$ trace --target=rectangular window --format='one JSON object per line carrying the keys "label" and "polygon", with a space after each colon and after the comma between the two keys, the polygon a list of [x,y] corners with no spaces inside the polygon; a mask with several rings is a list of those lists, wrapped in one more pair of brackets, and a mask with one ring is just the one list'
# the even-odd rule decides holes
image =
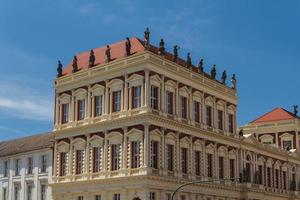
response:
{"label": "rectangular window", "polygon": [[218,111],[218,128],[219,130],[223,130],[223,111],[219,110]]}
{"label": "rectangular window", "polygon": [[78,111],[78,120],[83,120],[85,117],[85,100],[81,99],[83,100],[79,100],[77,101],[78,107],[77,106]]}
{"label": "rectangular window", "polygon": [[121,151],[121,145],[119,144],[112,144],[111,147],[111,168],[112,172],[114,170],[118,170],[120,169],[120,165]]}
{"label": "rectangular window", "polygon": [[78,196],[78,198],[76,199],[80,200],[84,200],[84,197],[82,196]]}
{"label": "rectangular window", "polygon": [[174,145],[170,144],[167,144],[167,167],[168,171],[173,171],[174,167],[173,169],[174,157]]}
{"label": "rectangular window", "polygon": [[62,104],[62,124],[67,123],[68,123],[69,119],[69,105],[67,102],[66,104]]}
{"label": "rectangular window", "polygon": [[167,91],[166,92],[166,111],[167,113],[172,115],[173,113],[173,92]]}
{"label": "rectangular window", "polygon": [[95,195],[95,200],[101,200],[101,195]]}
{"label": "rectangular window", "polygon": [[286,185],[287,187],[286,182],[287,178],[286,173],[286,171],[283,171],[283,189],[286,190],[287,189]]}
{"label": "rectangular window", "polygon": [[2,193],[3,200],[7,200],[7,188],[3,188]]}
{"label": "rectangular window", "polygon": [[18,185],[15,185],[14,188],[14,200],[20,200],[20,189]]}
{"label": "rectangular window", "polygon": [[101,148],[99,147],[93,147],[93,172],[95,173],[101,171]]}
{"label": "rectangular window", "polygon": [[171,200],[171,195],[172,194],[168,193],[166,195],[166,200]]}
{"label": "rectangular window", "polygon": [[232,133],[234,132],[234,118],[232,114],[228,114],[228,124],[229,132]]}
{"label": "rectangular window", "polygon": [[230,178],[233,179],[235,178],[235,159],[230,159],[230,169],[229,167],[230,173],[229,171],[230,174]]}
{"label": "rectangular window", "polygon": [[151,141],[151,149],[150,153],[151,151],[150,166],[153,168],[158,169],[158,142],[156,141]]}
{"label": "rectangular window", "polygon": [[131,144],[131,168],[139,168],[140,166],[140,142],[138,141],[132,141]]}
{"label": "rectangular window", "polygon": [[32,200],[32,185],[28,184],[27,187],[27,193],[26,191],[27,195],[26,193],[27,199],[25,200]]}
{"label": "rectangular window", "polygon": [[269,167],[267,167],[267,186],[270,187],[271,187],[271,168]]}
{"label": "rectangular window", "polygon": [[186,200],[185,195],[180,195],[180,200]]}
{"label": "rectangular window", "polygon": [[133,108],[137,108],[141,107],[141,86],[136,86],[132,88],[132,104],[133,102],[132,106]]}
{"label": "rectangular window", "polygon": [[100,116],[102,115],[103,107],[103,96],[101,95],[97,96],[94,97],[94,103],[95,107],[94,110],[95,108],[94,113],[95,117]]}
{"label": "rectangular window", "polygon": [[201,176],[201,152],[199,151],[195,151],[195,173],[197,176]]}
{"label": "rectangular window", "polygon": [[159,94],[158,89],[159,91],[158,87],[151,85],[151,99],[150,97],[151,103],[151,108],[157,110],[158,110],[158,92]]}
{"label": "rectangular window", "polygon": [[112,98],[113,103],[113,107],[112,111],[114,112],[118,112],[121,111],[121,91],[115,91],[111,94],[113,95]]}
{"label": "rectangular window", "polygon": [[259,178],[258,176],[258,184],[262,184],[263,172],[263,167],[264,166],[260,165],[258,167]]}
{"label": "rectangular window", "polygon": [[63,176],[67,175],[66,174],[66,165],[67,167],[66,163],[67,164],[66,160],[67,162],[66,157],[66,152],[60,152],[60,174],[58,175]]}
{"label": "rectangular window", "polygon": [[279,171],[277,168],[275,171],[275,187],[278,188],[279,188]]}
{"label": "rectangular window", "polygon": [[119,192],[118,194],[114,194],[113,199],[114,200],[121,200]]}
{"label": "rectangular window", "polygon": [[188,159],[188,153],[187,148],[181,148],[181,169],[182,173],[186,173],[185,174],[187,173]]}
{"label": "rectangular window", "polygon": [[19,176],[20,174],[20,159],[16,159],[15,162],[15,176]]}
{"label": "rectangular window", "polygon": [[181,118],[182,118],[186,119],[187,117],[187,99],[186,97],[180,96],[180,110]]}
{"label": "rectangular window", "polygon": [[42,155],[41,158],[41,173],[46,173],[47,169],[47,156],[46,155]]}
{"label": "rectangular window", "polygon": [[154,192],[150,192],[149,197],[150,195],[150,200],[156,200],[156,193]]}
{"label": "rectangular window", "polygon": [[33,170],[33,158],[32,157],[28,157],[27,163],[28,167],[28,171],[27,172],[28,174],[32,174]]}
{"label": "rectangular window", "polygon": [[4,161],[4,173],[3,171],[4,177],[8,177],[8,161]]}
{"label": "rectangular window", "polygon": [[82,174],[83,172],[84,157],[83,153],[84,155],[84,151],[82,150],[76,150],[76,174]]}
{"label": "rectangular window", "polygon": [[213,178],[213,163],[212,154],[207,154],[207,176],[211,178],[212,176]]}
{"label": "rectangular window", "polygon": [[223,179],[224,177],[224,157],[220,156],[219,157],[219,179]]}
{"label": "rectangular window", "polygon": [[210,106],[206,106],[206,125],[210,127],[212,127],[212,107]]}
{"label": "rectangular window", "polygon": [[283,149],[291,149],[292,147],[292,141],[290,140],[283,140]]}
{"label": "rectangular window", "polygon": [[194,110],[193,108],[194,112],[194,121],[198,123],[200,123],[200,103],[196,101],[194,101]]}

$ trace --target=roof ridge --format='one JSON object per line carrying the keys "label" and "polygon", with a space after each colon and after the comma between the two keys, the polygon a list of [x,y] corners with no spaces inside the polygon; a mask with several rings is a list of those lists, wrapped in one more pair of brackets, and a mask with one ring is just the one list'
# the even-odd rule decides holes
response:
{"label": "roof ridge", "polygon": [[279,110],[283,111],[292,117],[297,118],[295,117],[299,118],[292,113],[282,107],[277,107],[275,108],[270,111],[266,113],[251,121],[250,123],[254,123],[259,121],[259,119],[261,119],[272,113],[277,110]]}
{"label": "roof ridge", "polygon": [[13,139],[0,141],[0,145],[1,144],[9,142],[11,142],[27,139],[32,137],[43,136],[41,135],[46,135],[50,134],[49,135],[53,134],[53,132],[42,132],[44,133],[40,133],[31,135],[23,136],[25,137],[15,138]]}

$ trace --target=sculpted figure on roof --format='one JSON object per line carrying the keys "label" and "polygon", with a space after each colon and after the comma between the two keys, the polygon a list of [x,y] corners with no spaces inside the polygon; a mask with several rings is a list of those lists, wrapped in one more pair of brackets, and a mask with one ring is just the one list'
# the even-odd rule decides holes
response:
{"label": "sculpted figure on roof", "polygon": [[61,62],[62,61],[58,61],[57,73],[57,77],[61,77],[62,75],[62,70],[63,66]]}
{"label": "sculpted figure on roof", "polygon": [[226,84],[227,74],[226,70],[224,70],[222,74],[222,78],[221,79],[223,80],[221,80],[224,85]]}
{"label": "sculpted figure on roof", "polygon": [[127,36],[125,44],[126,52],[126,56],[130,56],[131,52],[131,43],[129,38]]}
{"label": "sculpted figure on roof", "polygon": [[111,60],[111,51],[110,53],[111,49],[109,45],[107,45],[107,48],[105,52],[106,56],[106,62],[110,62]]}
{"label": "sculpted figure on roof", "polygon": [[234,89],[236,89],[236,82],[237,84],[236,76],[234,73],[231,79],[232,87]]}
{"label": "sculpted figure on roof", "polygon": [[187,68],[191,68],[192,64],[192,62],[190,54],[191,53],[187,53],[187,57],[186,64]]}
{"label": "sculpted figure on roof", "polygon": [[178,56],[178,50],[181,48],[177,45],[175,45],[173,49],[173,62],[177,62]]}
{"label": "sculpted figure on roof", "polygon": [[204,71],[204,62],[202,58],[198,64],[198,71],[201,73],[205,72]]}
{"label": "sculpted figure on roof", "polygon": [[294,110],[294,115],[297,116],[298,112],[298,105],[295,105],[293,106]]}
{"label": "sculpted figure on roof", "polygon": [[211,78],[214,79],[216,78],[216,65],[214,64],[211,70]]}
{"label": "sculpted figure on roof", "polygon": [[92,49],[90,52],[89,63],[89,67],[93,67],[95,63],[95,57],[94,52]]}
{"label": "sculpted figure on roof", "polygon": [[165,55],[165,46],[164,48],[165,43],[163,39],[161,39],[159,45],[159,49],[158,54],[161,55]]}
{"label": "sculpted figure on roof", "polygon": [[148,26],[144,32],[144,43],[146,47],[148,47],[150,43],[150,32]]}
{"label": "sculpted figure on roof", "polygon": [[78,65],[77,60],[78,62],[77,57],[78,56],[74,56],[72,65],[73,69],[72,72],[74,73],[78,71]]}

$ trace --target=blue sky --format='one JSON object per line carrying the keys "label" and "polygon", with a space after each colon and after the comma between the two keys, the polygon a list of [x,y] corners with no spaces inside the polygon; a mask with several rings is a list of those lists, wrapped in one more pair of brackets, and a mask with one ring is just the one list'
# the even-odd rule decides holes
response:
{"label": "blue sky", "polygon": [[239,98],[238,115],[239,124],[244,124],[275,107],[283,107],[291,110],[293,104],[300,104],[300,94],[299,90],[300,82],[300,1],[294,0],[287,1],[281,0],[226,0],[163,1],[159,0],[146,1],[130,0],[88,0],[84,1],[74,0],[30,0],[26,1],[0,0],[0,140],[5,140],[52,130],[53,122],[53,82],[56,72],[56,63],[59,58],[66,65],[75,53],[121,40],[128,36],[134,36],[143,37],[143,32],[146,26],[150,26],[151,34],[151,42],[157,45],[161,37],[165,39],[166,45],[169,51],[175,43],[181,46],[180,55],[185,58],[187,52],[191,52],[193,63],[197,64],[200,58],[204,58],[207,72],[212,64],[216,64],[219,75],[225,69],[231,74],[236,72],[238,80],[238,94]]}

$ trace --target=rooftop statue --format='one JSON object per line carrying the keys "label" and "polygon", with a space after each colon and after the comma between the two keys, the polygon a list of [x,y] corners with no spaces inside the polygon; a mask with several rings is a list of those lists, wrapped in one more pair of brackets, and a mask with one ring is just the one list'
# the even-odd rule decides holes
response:
{"label": "rooftop statue", "polygon": [[93,49],[90,51],[89,62],[89,67],[93,67],[95,64],[95,57]]}
{"label": "rooftop statue", "polygon": [[192,66],[192,62],[191,58],[190,53],[187,53],[187,57],[186,64],[187,68],[191,68]]}
{"label": "rooftop statue", "polygon": [[111,60],[111,51],[110,53],[111,49],[109,45],[108,44],[105,52],[106,56],[106,62],[110,62]]}
{"label": "rooftop statue", "polygon": [[161,55],[165,55],[165,46],[164,48],[165,43],[163,39],[161,39],[159,45],[159,49],[158,54]]}
{"label": "rooftop statue", "polygon": [[125,44],[126,52],[126,56],[130,56],[131,54],[131,43],[129,38],[127,36]]}
{"label": "rooftop statue", "polygon": [[224,84],[226,84],[227,74],[226,70],[224,70],[222,74],[222,79],[221,77],[222,81],[222,84],[226,85]]}
{"label": "rooftop statue", "polygon": [[201,73],[205,72],[204,71],[204,63],[203,59],[201,59],[198,64],[198,71]]}
{"label": "rooftop statue", "polygon": [[295,105],[293,106],[294,110],[294,115],[297,116],[298,112],[298,105]]}
{"label": "rooftop statue", "polygon": [[78,65],[77,60],[78,62],[77,57],[78,56],[74,56],[72,65],[73,69],[72,72],[74,73],[78,71]]}
{"label": "rooftop statue", "polygon": [[173,49],[173,62],[177,62],[178,56],[178,50],[181,48],[177,45],[175,45]]}
{"label": "rooftop statue", "polygon": [[147,48],[150,44],[150,32],[148,26],[144,32],[144,44]]}
{"label": "rooftop statue", "polygon": [[231,79],[232,87],[232,89],[236,89],[236,84],[237,82],[235,74],[234,73]]}
{"label": "rooftop statue", "polygon": [[216,65],[214,64],[211,70],[211,77],[212,79],[216,79]]}
{"label": "rooftop statue", "polygon": [[58,61],[57,73],[57,77],[61,77],[63,75],[62,72],[63,65],[62,65],[61,61]]}

